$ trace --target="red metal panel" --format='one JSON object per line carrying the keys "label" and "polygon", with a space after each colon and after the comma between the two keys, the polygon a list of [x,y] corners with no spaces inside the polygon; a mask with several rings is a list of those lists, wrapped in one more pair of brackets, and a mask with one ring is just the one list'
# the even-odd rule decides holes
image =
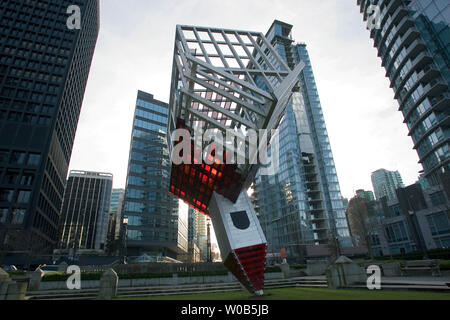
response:
{"label": "red metal panel", "polygon": [[237,249],[235,251],[237,257],[245,272],[248,279],[255,291],[264,290],[264,274],[266,263],[266,254],[267,244],[261,244],[259,245],[253,246],[245,248]]}
{"label": "red metal panel", "polygon": [[[202,164],[190,164],[172,165],[170,193],[184,201],[192,207],[209,216],[208,207],[213,191],[215,191],[232,201],[235,202],[239,196],[242,186],[242,176],[236,171],[238,167],[234,164],[220,164],[216,163],[209,165],[202,161]],[[190,159],[190,163],[195,163],[193,159],[200,159],[200,152],[195,150],[193,141],[191,147],[192,153]],[[177,126],[178,129],[185,128],[183,120],[179,119]],[[226,159],[226,152],[223,157]]]}

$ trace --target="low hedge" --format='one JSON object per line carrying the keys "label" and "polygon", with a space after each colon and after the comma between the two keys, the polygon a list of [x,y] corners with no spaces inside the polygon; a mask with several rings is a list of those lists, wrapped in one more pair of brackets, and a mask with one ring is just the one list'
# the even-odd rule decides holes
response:
{"label": "low hedge", "polygon": [[[126,280],[143,279],[166,278],[172,278],[174,273],[140,273],[138,274],[118,274],[119,279]],[[205,272],[184,272],[178,273],[178,277],[189,277],[212,276],[221,276],[228,275],[228,271],[207,271]],[[61,272],[45,275],[42,279],[43,282],[62,282],[66,281],[71,276],[64,273]],[[81,281],[98,281],[102,278],[102,273],[81,273]]]}
{"label": "low hedge", "polygon": [[178,277],[191,277],[210,276],[223,276],[228,275],[228,271],[205,271],[203,272],[186,272],[178,273]]}
{"label": "low hedge", "polygon": [[[59,273],[54,273],[46,275],[42,278],[42,282],[65,282],[71,276],[63,272],[57,272]],[[97,281],[101,279],[102,275],[102,273],[82,273],[81,276],[81,280],[84,281]]]}
{"label": "low hedge", "polygon": [[290,269],[297,270],[302,270],[307,269],[307,265],[292,265],[291,267],[290,265]]}
{"label": "low hedge", "polygon": [[271,267],[266,267],[265,272],[268,273],[277,273],[282,272],[281,267],[277,266],[269,266]]}
{"label": "low hedge", "polygon": [[11,276],[24,276],[25,274],[25,272],[23,271],[8,271],[7,273]]}
{"label": "low hedge", "polygon": [[441,260],[440,263],[440,269],[444,271],[450,271],[450,260]]}

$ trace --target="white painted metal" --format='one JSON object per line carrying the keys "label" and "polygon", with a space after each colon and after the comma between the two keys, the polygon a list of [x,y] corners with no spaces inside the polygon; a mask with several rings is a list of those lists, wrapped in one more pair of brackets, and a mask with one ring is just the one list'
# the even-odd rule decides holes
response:
{"label": "white painted metal", "polygon": [[[218,242],[223,258],[224,258],[233,250],[267,243],[265,236],[261,227],[255,211],[246,191],[243,191],[235,204],[226,198],[214,192],[210,202],[209,210]],[[242,230],[235,227],[230,214],[234,212],[239,212],[241,211],[245,211],[250,222],[249,226],[246,230]]]}

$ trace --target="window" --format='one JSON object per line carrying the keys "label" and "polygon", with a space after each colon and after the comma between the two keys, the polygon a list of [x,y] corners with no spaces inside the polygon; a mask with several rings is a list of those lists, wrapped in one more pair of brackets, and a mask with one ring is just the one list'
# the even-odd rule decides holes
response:
{"label": "window", "polygon": [[142,231],[134,230],[129,230],[127,233],[127,237],[129,240],[140,241],[138,240],[143,240],[143,235]]}
{"label": "window", "polygon": [[4,189],[0,189],[0,202],[12,202],[14,190]]}
{"label": "window", "polygon": [[433,194],[430,195],[430,198],[433,205],[434,206],[444,205],[446,202],[445,196],[443,192],[441,191],[442,192],[437,192]]}
{"label": "window", "polygon": [[25,171],[22,176],[21,179],[20,184],[24,186],[32,186],[34,181],[34,174],[33,172],[29,172]]}
{"label": "window", "polygon": [[6,163],[8,160],[8,156],[9,152],[6,150],[0,150],[0,163]]}
{"label": "window", "polygon": [[142,190],[132,189],[128,189],[127,192],[127,196],[128,198],[139,199],[143,199],[144,197],[144,191]]}
{"label": "window", "polygon": [[398,222],[400,223],[395,223],[388,226],[387,227],[386,229],[388,237],[390,243],[396,242],[400,242],[409,240],[408,234],[404,224],[403,222]]}
{"label": "window", "polygon": [[38,166],[41,158],[40,154],[36,154],[33,153],[29,154],[27,165],[34,166]]}
{"label": "window", "polygon": [[13,164],[16,164],[21,165],[25,163],[26,153],[24,152],[13,152],[11,157],[11,161],[9,161]]}
{"label": "window", "polygon": [[427,217],[430,227],[433,236],[441,235],[445,234],[450,233],[450,220],[448,214],[445,212],[441,212],[443,213],[434,214]]}
{"label": "window", "polygon": [[31,196],[31,191],[26,191],[22,190],[18,192],[17,203],[22,204],[28,204],[30,200]]}
{"label": "window", "polygon": [[126,202],[125,207],[125,211],[130,212],[142,213],[144,209],[144,205],[143,203],[131,202]]}
{"label": "window", "polygon": [[157,199],[157,194],[154,192],[150,192],[148,196],[148,200],[152,201],[156,201]]}
{"label": "window", "polygon": [[8,208],[0,208],[0,223],[4,224],[7,223],[8,213],[9,212]]}
{"label": "window", "polygon": [[130,185],[139,186],[144,186],[145,184],[145,182],[143,178],[134,176],[129,176],[128,180],[128,184]]}
{"label": "window", "polygon": [[12,217],[12,219],[11,223],[14,224],[22,224],[24,220],[26,212],[26,210],[22,209],[14,209]]}
{"label": "window", "polygon": [[16,184],[19,175],[19,171],[17,170],[8,170],[4,178],[4,183],[7,184]]}

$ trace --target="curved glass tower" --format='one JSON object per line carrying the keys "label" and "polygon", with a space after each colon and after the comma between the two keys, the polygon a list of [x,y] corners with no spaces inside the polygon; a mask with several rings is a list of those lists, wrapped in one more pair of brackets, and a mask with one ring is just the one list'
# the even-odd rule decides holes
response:
{"label": "curved glass tower", "polygon": [[286,248],[288,260],[301,262],[308,254],[308,247],[327,246],[332,237],[337,238],[342,246],[352,246],[340,187],[326,126],[308,51],[305,44],[295,44],[291,36],[293,26],[276,20],[266,36],[292,70],[302,60],[306,65],[300,77],[300,85],[297,89],[282,121],[279,128],[280,149],[279,154],[279,167],[276,174],[271,176],[257,175],[254,186],[254,204],[268,241],[268,251],[274,253]]}
{"label": "curved glass tower", "polygon": [[413,1],[387,0],[374,0],[370,1],[358,0],[357,3],[363,13],[365,21],[378,22],[377,26],[371,30],[371,37],[386,70],[386,74],[389,78],[407,125],[417,151],[427,179],[433,185],[438,183],[440,174],[450,170],[450,153],[449,149],[450,131],[450,31],[449,27],[450,15],[450,2],[446,0],[417,0]]}

